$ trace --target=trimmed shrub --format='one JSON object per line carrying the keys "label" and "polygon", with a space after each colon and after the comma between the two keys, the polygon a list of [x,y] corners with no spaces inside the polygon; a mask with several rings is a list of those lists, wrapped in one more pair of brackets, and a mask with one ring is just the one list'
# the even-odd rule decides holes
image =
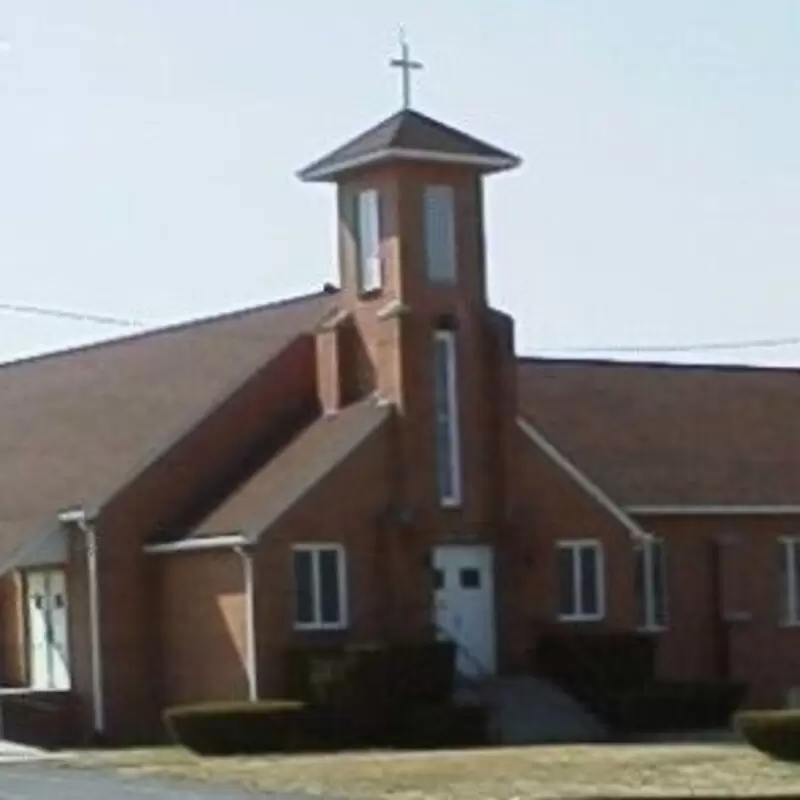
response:
{"label": "trimmed shrub", "polygon": [[448,702],[454,689],[455,663],[455,647],[449,642],[427,642],[419,644],[397,644],[393,645],[371,644],[292,649],[287,654],[287,695],[304,701],[342,706],[355,702],[381,705],[433,704]]}
{"label": "trimmed shrub", "polygon": [[488,715],[483,707],[442,705],[418,706],[396,709],[386,716],[353,714],[323,706],[307,705],[300,701],[277,701],[210,703],[168,709],[163,715],[170,737],[178,744],[201,756],[218,756],[332,750],[372,747],[403,748],[441,748],[478,746],[488,744]]}
{"label": "trimmed shrub", "polygon": [[723,682],[659,681],[639,689],[609,694],[604,700],[606,721],[620,733],[640,733],[706,729],[726,727],[730,724],[731,717],[741,704],[746,690],[743,684]]}
{"label": "trimmed shrub", "polygon": [[164,720],[170,736],[179,744],[200,755],[224,755],[282,752],[317,748],[324,733],[313,711],[301,702],[277,700],[279,701],[211,703],[171,708],[165,711]]}
{"label": "trimmed shrub", "polygon": [[640,687],[652,681],[655,673],[655,642],[652,636],[635,632],[616,631],[579,632],[566,630],[543,634],[537,639],[533,654],[534,666],[537,672],[546,676],[568,689],[601,686],[605,689],[620,691]]}
{"label": "trimmed shrub", "polygon": [[486,709],[478,705],[435,705],[414,707],[402,713],[396,723],[392,746],[400,748],[429,749],[460,748],[485,746],[489,744],[489,717]]}
{"label": "trimmed shrub", "polygon": [[791,709],[784,710],[752,711],[741,712],[735,716],[735,727],[751,746],[775,759],[790,762],[800,762],[800,711]]}

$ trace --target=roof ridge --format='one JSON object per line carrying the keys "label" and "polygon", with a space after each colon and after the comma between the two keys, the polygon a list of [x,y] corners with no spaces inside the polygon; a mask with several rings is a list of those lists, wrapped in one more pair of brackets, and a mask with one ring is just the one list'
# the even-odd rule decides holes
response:
{"label": "roof ridge", "polygon": [[73,356],[89,351],[107,348],[161,335],[181,332],[181,331],[247,316],[333,295],[335,292],[324,290],[315,292],[283,298],[253,306],[215,313],[208,316],[198,317],[162,325],[139,332],[74,346],[61,348],[29,356],[25,356],[0,363],[0,372],[13,368],[21,367],[51,359]]}
{"label": "roof ridge", "polygon": [[605,358],[578,358],[517,355],[517,363],[521,365],[527,363],[531,364],[552,365],[621,368],[636,368],[658,370],[710,371],[729,372],[741,372],[788,373],[800,375],[800,366],[758,365],[731,363],[707,362],[694,363],[690,362],[675,362],[646,360],[642,361]]}
{"label": "roof ridge", "polygon": [[491,144],[485,140],[463,131],[451,125],[415,109],[407,109],[405,115],[400,116],[400,126],[407,123],[412,115],[426,124],[438,129],[442,132],[468,141],[482,148],[487,148],[507,156],[512,157],[511,153],[503,148]]}

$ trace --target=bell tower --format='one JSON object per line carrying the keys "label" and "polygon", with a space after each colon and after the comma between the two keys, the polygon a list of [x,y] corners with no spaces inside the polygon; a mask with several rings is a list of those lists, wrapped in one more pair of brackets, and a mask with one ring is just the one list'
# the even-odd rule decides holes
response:
{"label": "bell tower", "polygon": [[410,108],[410,72],[422,66],[411,60],[405,40],[401,57],[392,62],[403,74],[403,108],[300,171],[302,181],[334,183],[337,192],[340,311],[353,321],[369,358],[376,394],[398,410],[405,506],[431,530],[454,531],[468,536],[486,528],[490,501],[486,475],[503,450],[493,420],[493,405],[502,404],[503,387],[498,381],[499,365],[513,358],[513,335],[509,318],[489,308],[487,301],[483,203],[483,178],[518,167],[520,158]]}

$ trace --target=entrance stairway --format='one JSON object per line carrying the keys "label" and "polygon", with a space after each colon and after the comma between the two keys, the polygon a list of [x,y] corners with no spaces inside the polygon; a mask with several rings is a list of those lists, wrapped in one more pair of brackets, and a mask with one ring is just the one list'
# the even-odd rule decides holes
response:
{"label": "entrance stairway", "polygon": [[488,709],[493,742],[499,744],[512,745],[558,743],[568,742],[575,743],[601,742],[609,740],[609,733],[604,724],[586,710],[574,699],[554,684],[538,677],[523,675],[462,679],[456,689],[454,699],[456,703],[480,703]]}

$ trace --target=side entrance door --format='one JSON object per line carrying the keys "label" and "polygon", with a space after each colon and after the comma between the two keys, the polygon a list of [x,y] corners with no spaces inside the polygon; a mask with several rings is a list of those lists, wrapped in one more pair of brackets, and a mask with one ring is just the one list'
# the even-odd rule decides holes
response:
{"label": "side entrance door", "polygon": [[30,683],[33,689],[65,690],[70,687],[66,577],[63,570],[29,571],[26,577]]}
{"label": "side entrance door", "polygon": [[496,666],[496,651],[493,552],[491,547],[486,545],[446,545],[435,547],[433,554],[434,582],[434,620],[439,638],[454,641],[457,647],[456,666],[458,673],[467,677],[478,677],[494,673]]}

